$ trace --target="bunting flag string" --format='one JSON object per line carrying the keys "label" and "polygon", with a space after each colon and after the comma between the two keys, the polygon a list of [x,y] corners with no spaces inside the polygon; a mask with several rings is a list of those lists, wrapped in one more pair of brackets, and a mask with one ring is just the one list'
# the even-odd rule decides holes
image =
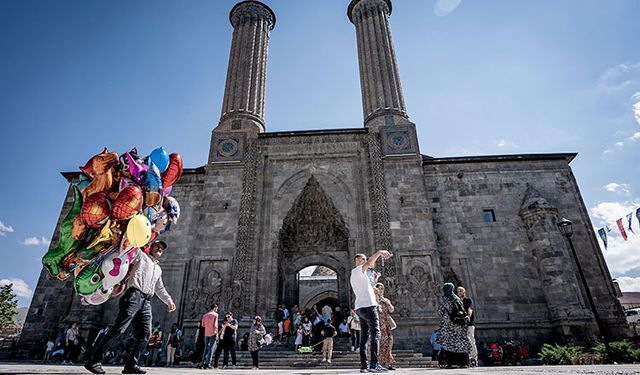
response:
{"label": "bunting flag string", "polygon": [[628,228],[627,230],[632,233],[635,234],[635,233],[632,228],[632,226],[633,212],[632,212],[628,214],[627,213],[626,218],[628,222]]}
{"label": "bunting flag string", "polygon": [[624,240],[627,241],[628,237],[628,236],[625,230],[622,220],[622,218],[618,218],[620,219],[616,220],[616,223],[621,234]]}
{"label": "bunting flag string", "polygon": [[606,250],[608,246],[607,235],[605,229],[606,228],[600,228],[598,231],[598,233],[600,236],[604,244],[605,250]]}
{"label": "bunting flag string", "polygon": [[[616,225],[621,236],[627,242],[630,233],[636,235],[640,235],[640,232],[636,233],[633,228],[633,224],[634,212],[632,211],[624,216],[626,220],[626,227],[622,217],[616,220]],[[613,229],[612,225],[607,224],[603,227],[597,230],[598,234],[604,245],[605,250],[609,249],[608,248],[608,238],[607,233],[610,233]],[[638,226],[640,229],[640,208],[635,209],[635,216],[638,222]]]}

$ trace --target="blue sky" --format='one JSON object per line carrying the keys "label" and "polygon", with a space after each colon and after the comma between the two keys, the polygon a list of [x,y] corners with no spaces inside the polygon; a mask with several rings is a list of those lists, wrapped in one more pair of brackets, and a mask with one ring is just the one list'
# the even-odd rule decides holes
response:
{"label": "blue sky", "polygon": [[[0,191],[0,283],[12,280],[20,285],[20,305],[27,305],[41,269],[40,259],[51,236],[68,186],[58,172],[75,170],[104,146],[121,153],[136,145],[144,155],[159,145],[182,155],[188,168],[206,164],[210,132],[219,118],[232,30],[227,14],[236,1],[80,1],[29,1],[7,0],[0,3],[0,170],[3,176]],[[391,23],[408,113],[417,126],[421,152],[436,157],[512,153],[579,152],[572,165],[595,227],[614,221],[640,204],[640,52],[638,47],[640,2],[633,0],[598,1],[586,0],[543,1],[395,0]],[[345,15],[349,0],[264,0],[277,14],[277,24],[271,36],[267,86],[266,122],[268,131],[362,127],[362,112],[354,28]],[[640,290],[640,236],[625,242],[615,235],[605,255],[611,270],[626,290]]]}

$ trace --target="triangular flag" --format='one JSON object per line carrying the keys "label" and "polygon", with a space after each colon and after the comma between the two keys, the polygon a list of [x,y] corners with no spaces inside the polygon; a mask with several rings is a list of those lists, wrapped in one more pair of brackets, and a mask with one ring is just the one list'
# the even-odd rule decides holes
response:
{"label": "triangular flag", "polygon": [[605,250],[606,250],[608,246],[607,237],[606,231],[605,228],[600,228],[598,231],[598,233],[602,240],[604,244]]}
{"label": "triangular flag", "polygon": [[640,227],[640,209],[639,207],[636,211],[636,216],[638,220],[639,224]]}
{"label": "triangular flag", "polygon": [[632,228],[632,226],[633,212],[631,212],[625,216],[628,222],[628,231],[634,234],[636,234],[635,233]]}
{"label": "triangular flag", "polygon": [[621,234],[624,240],[626,241],[628,237],[623,224],[622,222],[622,218],[620,218],[616,220],[616,223]]}

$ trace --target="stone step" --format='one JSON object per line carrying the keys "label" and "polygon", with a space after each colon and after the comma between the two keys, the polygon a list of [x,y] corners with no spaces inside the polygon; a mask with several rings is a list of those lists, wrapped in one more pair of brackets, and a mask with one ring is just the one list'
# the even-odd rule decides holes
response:
{"label": "stone step", "polygon": [[[323,368],[332,369],[343,368],[347,369],[352,368],[357,368],[359,363],[359,353],[347,351],[334,351],[331,365],[322,361],[322,354],[319,352],[300,354],[289,350],[287,351],[261,351],[260,356],[260,367],[267,369],[310,368]],[[409,350],[399,350],[394,352],[394,357],[396,361],[395,366],[399,368],[433,368],[438,367],[437,362],[431,361],[431,357],[426,357],[419,353]],[[251,363],[250,353],[246,352],[237,352],[237,358],[238,368],[247,368],[247,364]]]}

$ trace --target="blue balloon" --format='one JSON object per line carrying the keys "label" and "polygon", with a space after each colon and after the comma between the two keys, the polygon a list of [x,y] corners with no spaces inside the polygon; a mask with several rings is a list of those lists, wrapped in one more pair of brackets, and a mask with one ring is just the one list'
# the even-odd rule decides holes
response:
{"label": "blue balloon", "polygon": [[169,156],[163,147],[158,147],[152,151],[149,157],[151,162],[158,168],[161,173],[165,171],[168,167],[169,163]]}

